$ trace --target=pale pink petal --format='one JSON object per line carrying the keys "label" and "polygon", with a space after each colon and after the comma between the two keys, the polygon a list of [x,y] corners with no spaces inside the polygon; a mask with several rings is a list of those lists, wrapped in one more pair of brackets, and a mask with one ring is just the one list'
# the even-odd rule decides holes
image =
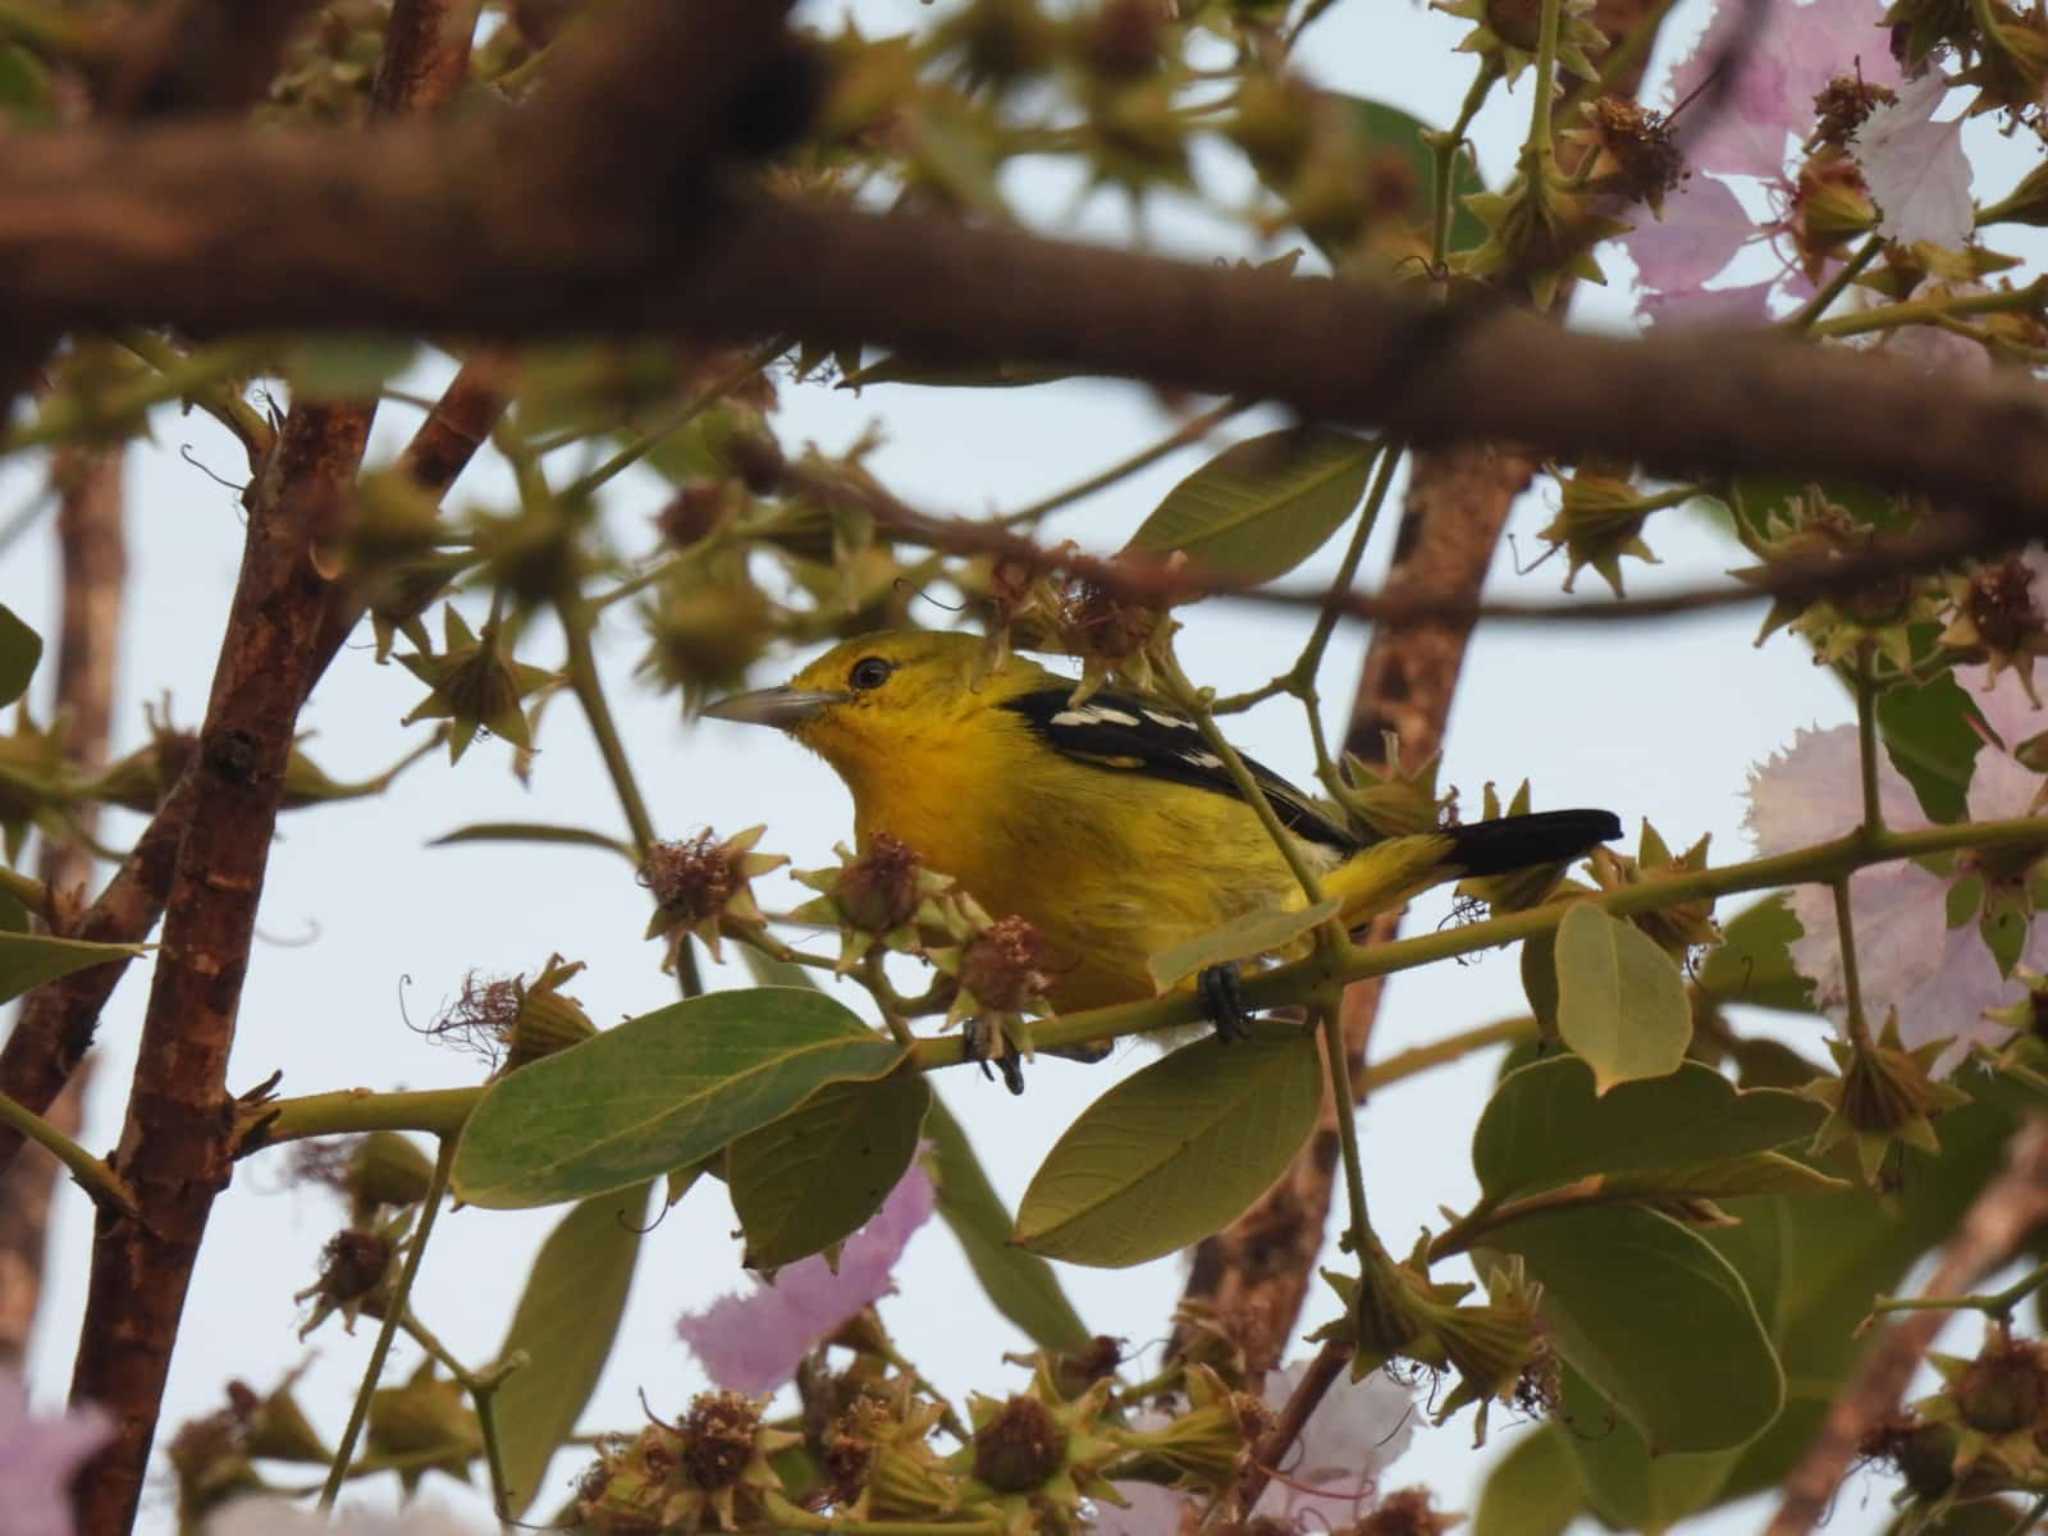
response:
{"label": "pale pink petal", "polygon": [[[1312,1511],[1331,1531],[1352,1523],[1377,1500],[1377,1488],[1387,1467],[1405,1451],[1414,1433],[1419,1413],[1411,1390],[1378,1371],[1355,1383],[1342,1375],[1310,1416],[1283,1469],[1286,1478],[1269,1483],[1253,1512],[1297,1524]],[[1286,1403],[1308,1370],[1306,1361],[1267,1374],[1264,1399],[1276,1411]]]}
{"label": "pale pink petal", "polygon": [[1692,295],[1727,266],[1745,244],[1760,232],[1730,187],[1714,177],[1696,175],[1665,197],[1661,220],[1642,210],[1633,229],[1621,240],[1636,268],[1639,288],[1670,297]]}
{"label": "pale pink petal", "polygon": [[728,1296],[678,1321],[678,1331],[719,1387],[752,1394],[767,1393],[792,1378],[804,1355],[864,1308],[892,1291],[892,1272],[909,1240],[934,1212],[934,1189],[923,1169],[914,1163],[871,1221],[843,1243],[835,1274],[821,1254],[784,1267],[771,1283],[758,1283],[750,1294]]}
{"label": "pale pink petal", "polygon": [[1771,37],[1785,67],[1788,89],[1804,93],[1809,102],[1837,76],[1858,77],[1866,83],[1897,87],[1902,79],[1900,68],[1891,51],[1889,30],[1883,20],[1887,0],[1816,0],[1800,7],[1774,0],[1773,9],[1779,19]]}
{"label": "pale pink petal", "polygon": [[332,1520],[317,1511],[295,1507],[281,1499],[255,1497],[237,1499],[209,1518],[205,1526],[206,1536],[481,1536],[481,1529],[432,1506],[413,1505],[398,1513],[349,1510]]}
{"label": "pale pink petal", "polygon": [[1886,333],[1879,349],[1888,356],[1901,360],[1934,376],[1962,377],[1990,373],[1991,361],[1985,348],[1969,338],[1935,326],[1907,325]]}
{"label": "pale pink petal", "polygon": [[1896,101],[1876,107],[1849,145],[1882,216],[1876,233],[1903,243],[1923,241],[1946,247],[1961,247],[1973,231],[1972,170],[1961,143],[1962,117],[1939,123],[1932,117],[1949,92],[1941,70],[1929,69],[1917,80],[1906,85]]}
{"label": "pale pink petal", "polygon": [[[2048,713],[2035,708],[2014,671],[2006,670],[1992,684],[1988,666],[1957,667],[1954,680],[1967,692],[2007,751],[2048,728]],[[1978,755],[1976,773],[1970,788],[1970,813],[1973,820],[2004,819],[2028,815],[2035,792],[2040,788],[2041,779],[1989,744]],[[2037,606],[2048,607],[2048,592],[2037,573],[2033,589]],[[2040,556],[2029,555],[2028,565],[2038,567]]]}
{"label": "pale pink petal", "polygon": [[1190,1502],[1185,1495],[1152,1483],[1117,1483],[1117,1491],[1128,1501],[1126,1507],[1119,1507],[1104,1500],[1096,1501],[1093,1526],[1099,1536],[1177,1536]]}
{"label": "pale pink petal", "polygon": [[[1842,726],[1823,730],[1804,729],[1796,733],[1792,747],[1752,771],[1748,790],[1749,806],[1745,821],[1760,854],[1767,856],[1785,853],[1845,834],[1861,821],[1860,750],[1855,726]],[[1897,829],[1929,826],[1910,786],[1881,752],[1878,768],[1879,806],[1886,823]]]}
{"label": "pale pink petal", "polygon": [[1643,293],[1638,297],[1638,313],[1647,325],[1680,329],[1700,327],[1759,327],[1771,322],[1770,297],[1776,285],[1771,280],[1756,284],[1697,290],[1674,295]]}
{"label": "pale pink petal", "polygon": [[73,1526],[69,1486],[80,1465],[112,1437],[112,1425],[104,1412],[93,1406],[52,1417],[30,1417],[25,1388],[15,1372],[0,1369],[0,1527],[11,1536],[72,1536]]}

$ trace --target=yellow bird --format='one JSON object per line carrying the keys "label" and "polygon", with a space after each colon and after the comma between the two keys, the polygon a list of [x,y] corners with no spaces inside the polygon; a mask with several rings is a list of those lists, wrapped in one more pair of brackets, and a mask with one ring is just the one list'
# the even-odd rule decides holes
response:
{"label": "yellow bird", "polygon": [[[728,697],[703,711],[714,718],[775,726],[827,760],[853,794],[858,843],[892,833],[998,916],[1017,913],[1034,925],[1048,944],[1052,1007],[1066,1013],[1155,995],[1148,958],[1255,910],[1299,909],[1307,899],[1285,860],[1193,722],[1157,702],[1107,690],[1073,706],[1074,683],[1021,656],[978,675],[985,642],[971,634],[903,631],[870,634],[837,645],[783,686]],[[1564,862],[1621,833],[1617,817],[1602,810],[1564,810],[1480,822],[1412,835],[1364,841],[1279,777],[1246,757],[1245,765],[1351,927],[1443,880]],[[1228,1012],[1233,975],[1204,978],[1212,1010]]]}

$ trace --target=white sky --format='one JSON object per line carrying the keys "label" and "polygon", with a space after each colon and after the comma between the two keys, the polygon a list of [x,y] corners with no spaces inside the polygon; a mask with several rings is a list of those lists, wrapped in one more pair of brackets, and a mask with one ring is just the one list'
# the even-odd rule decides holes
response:
{"label": "white sky", "polygon": [[[471,1083],[476,1063],[408,1031],[456,993],[466,972],[530,972],[554,950],[590,963],[572,990],[603,1024],[667,1003],[675,994],[641,935],[646,898],[622,863],[594,852],[421,846],[456,824],[486,819],[565,821],[623,830],[610,790],[574,710],[551,709],[531,789],[514,781],[504,745],[482,741],[453,772],[437,756],[382,799],[289,817],[272,861],[229,1086],[241,1091],[281,1067],[284,1092]],[[1474,643],[1449,733],[1445,772],[1475,815],[1484,781],[1533,778],[1539,805],[1609,805],[1634,829],[1647,816],[1677,845],[1709,831],[1720,859],[1744,856],[1741,793],[1748,769],[1806,725],[1850,719],[1848,702],[1792,641],[1753,650],[1754,610],[1625,632],[1608,628],[1489,630]],[[781,437],[837,449],[879,421],[889,439],[870,464],[915,503],[962,514],[1021,504],[1122,456],[1169,424],[1142,388],[1076,383],[1021,392],[784,389]],[[336,1434],[375,1330],[325,1327],[301,1349],[292,1293],[309,1282],[340,1209],[325,1194],[284,1189],[281,1157],[254,1159],[217,1205],[165,1404],[167,1427],[217,1406],[230,1376],[264,1388],[310,1351],[301,1401]],[[239,480],[238,450],[207,418],[165,416],[129,471],[132,573],[117,711],[117,752],[144,740],[141,705],[168,692],[188,727],[202,711],[243,532],[236,499],[177,453]],[[602,654],[627,742],[663,835],[770,822],[769,847],[816,867],[851,830],[846,795],[825,767],[770,732],[680,723],[675,704],[630,685],[640,640],[621,613],[604,629]],[[704,1385],[671,1323],[741,1281],[723,1188],[706,1182],[647,1239],[626,1327],[585,1426],[636,1424],[640,1394],[670,1413]],[[1463,1133],[1495,1068],[1484,1058],[1387,1092],[1361,1120],[1374,1218],[1392,1246],[1474,1194]],[[1446,120],[1469,79],[1470,60],[1447,52],[1462,26],[1408,4],[1347,0],[1310,33],[1304,59],[1318,80]],[[913,1243],[884,1314],[906,1352],[948,1392],[1007,1390],[1019,1375],[998,1356],[1025,1345],[978,1294],[949,1235],[936,1223]],[[415,1295],[420,1314],[465,1359],[491,1358],[534,1248],[558,1214],[444,1213]],[[1041,1060],[1021,1101],[968,1072],[938,1082],[1012,1205],[1050,1143],[1086,1104],[1150,1054],[1128,1048],[1098,1068]],[[407,671],[373,666],[365,641],[339,659],[305,716],[314,757],[339,779],[372,773],[419,738],[397,724],[421,691]],[[1512,954],[1396,979],[1374,1045],[1380,1055],[1525,1009]],[[1228,691],[1262,681],[1298,649],[1307,618],[1211,602],[1188,613],[1182,652],[1194,677]],[[83,1299],[90,1226],[87,1203],[69,1188],[58,1199],[48,1295],[31,1363],[37,1401],[61,1402]],[[1156,1360],[1183,1266],[1169,1259],[1121,1272],[1061,1269],[1084,1319]],[[106,1012],[84,1144],[106,1149],[117,1137],[148,976],[138,964]],[[1472,1508],[1482,1468],[1516,1433],[1504,1420],[1480,1457],[1463,1418],[1419,1437],[1391,1480],[1431,1484],[1446,1508]],[[1193,450],[1071,511],[1057,531],[1107,551],[1206,453]],[[1648,532],[1665,565],[1629,573],[1632,591],[1691,583],[1730,563],[1726,543],[1688,512],[1666,512]],[[0,558],[0,599],[52,634],[53,544],[46,527]],[[1275,769],[1307,779],[1311,761],[1295,704],[1281,700],[1235,722],[1234,737]],[[1526,85],[1483,115],[1474,134],[1489,181],[1503,180],[1526,121]],[[605,503],[626,548],[641,548],[662,487],[637,472],[614,482]],[[1341,733],[1365,638],[1351,627],[1332,646],[1325,678],[1331,731]],[[1054,228],[1076,207],[1072,183],[1027,170],[1019,196]],[[913,0],[864,0],[852,6],[871,35],[933,19]],[[1883,1495],[1852,1488],[1834,1513],[1835,1536],[1883,1526]],[[1153,233],[1174,248],[1218,250],[1215,222],[1161,216]],[[1554,594],[1562,562],[1520,579],[1504,546],[1490,591]],[[1626,325],[1626,277],[1581,302],[1581,322]],[[386,461],[410,432],[417,413],[387,406],[369,457]],[[510,501],[504,477],[478,469],[457,485],[452,504]],[[32,466],[0,469],[0,511],[20,505],[34,489]],[[1550,509],[1528,497],[1511,525],[1526,558]],[[1109,239],[1124,233],[1119,203],[1091,202],[1081,224]],[[141,1530],[173,1528],[167,1487],[150,1495]],[[1445,916],[1442,900],[1419,903],[1408,927],[1422,932]],[[480,1514],[483,1503],[436,1476],[434,1494]],[[540,629],[527,659],[553,665],[559,637]],[[409,1372],[418,1354],[401,1339],[386,1379]],[[564,1493],[582,1462],[557,1459],[550,1486]],[[1391,539],[1383,534],[1363,578],[1377,580]],[[432,392],[447,370],[423,368],[411,386]],[[108,835],[121,842],[140,822],[117,815]],[[1303,1331],[1333,1313],[1317,1293]],[[713,975],[714,985],[746,985],[736,965]],[[1327,577],[1334,549],[1296,576]],[[2011,178],[1979,162],[1995,193]]]}

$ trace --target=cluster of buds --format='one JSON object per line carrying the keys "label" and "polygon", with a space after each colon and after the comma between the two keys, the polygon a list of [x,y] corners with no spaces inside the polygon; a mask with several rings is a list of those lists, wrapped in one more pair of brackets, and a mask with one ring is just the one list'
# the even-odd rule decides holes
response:
{"label": "cluster of buds", "polygon": [[[1432,0],[1432,8],[1472,22],[1472,27],[1457,48],[1489,59],[1511,84],[1533,61],[1538,47],[1543,7],[1539,0]],[[1597,80],[1598,72],[1590,57],[1604,50],[1608,40],[1591,18],[1595,0],[1564,0],[1558,21],[1557,64],[1562,71],[1586,81]]]}
{"label": "cluster of buds", "polygon": [[1499,1260],[1486,1272],[1487,1302],[1465,1304],[1471,1285],[1432,1282],[1428,1277],[1426,1236],[1404,1264],[1382,1254],[1370,1255],[1359,1277],[1324,1271],[1324,1275],[1345,1303],[1345,1316],[1312,1337],[1344,1339],[1353,1349],[1352,1380],[1405,1359],[1433,1372],[1453,1371],[1458,1381],[1433,1418],[1439,1426],[1466,1405],[1476,1405],[1475,1445],[1483,1444],[1490,1406],[1496,1400],[1547,1413],[1559,1399],[1558,1366],[1539,1314],[1541,1287],[1528,1277],[1519,1256]]}
{"label": "cluster of buds", "polygon": [[959,931],[964,913],[951,910],[963,899],[951,878],[927,868],[916,851],[890,833],[878,833],[857,856],[843,844],[835,845],[838,865],[793,873],[795,880],[820,894],[793,914],[796,919],[837,927],[841,937],[838,971],[845,975],[875,949],[925,956],[930,944]]}
{"label": "cluster of buds", "polygon": [[579,590],[593,560],[584,546],[593,511],[589,505],[571,506],[555,499],[533,501],[510,513],[498,514],[479,509],[470,516],[467,527],[477,568],[471,582],[505,598],[516,615],[550,605]]}
{"label": "cluster of buds", "polygon": [[1859,166],[1849,150],[1823,144],[1810,153],[1801,165],[1792,192],[1787,227],[1804,273],[1810,281],[1821,282],[1831,264],[1843,257],[1847,247],[1875,230],[1881,218]]}
{"label": "cluster of buds", "polygon": [[1540,309],[1550,307],[1561,284],[1568,278],[1600,283],[1605,279],[1592,251],[1599,242],[1626,231],[1629,226],[1603,213],[1601,200],[1567,185],[1548,156],[1524,151],[1522,175],[1507,192],[1471,194],[1464,203],[1489,231],[1484,243],[1459,259],[1464,276],[1507,283],[1525,290]]}
{"label": "cluster of buds", "polygon": [[237,1379],[227,1383],[225,1406],[216,1412],[185,1422],[171,1440],[166,1453],[176,1484],[180,1529],[198,1529],[207,1515],[231,1499],[271,1491],[254,1463],[267,1460],[327,1467],[334,1456],[297,1403],[293,1390],[305,1367],[299,1367],[266,1397]]}
{"label": "cluster of buds", "polygon": [[399,1476],[409,1495],[427,1471],[438,1470],[467,1481],[471,1463],[485,1452],[482,1428],[462,1383],[436,1375],[434,1360],[427,1358],[404,1385],[378,1389],[372,1395],[366,1420],[366,1446],[371,1454],[406,1459]]}
{"label": "cluster of buds", "polygon": [[1979,12],[1986,20],[1973,39],[1977,49],[1973,64],[1956,75],[1957,83],[1976,87],[1977,96],[1970,109],[1971,115],[2000,110],[2015,117],[2031,116],[2038,126],[2043,95],[2048,91],[2048,19],[2037,5],[2023,12],[2005,0],[1993,0]]}
{"label": "cluster of buds", "polygon": [[313,1303],[311,1315],[299,1329],[299,1338],[304,1339],[330,1316],[339,1313],[346,1331],[352,1331],[358,1317],[384,1318],[398,1275],[397,1268],[403,1239],[410,1224],[409,1214],[399,1214],[368,1225],[352,1225],[334,1234],[321,1250],[321,1272],[313,1284],[295,1294],[294,1301]]}
{"label": "cluster of buds", "polygon": [[[1567,890],[1577,891],[1583,887],[1564,878],[1570,861],[1533,866],[1496,875],[1464,879],[1453,890],[1459,900],[1482,904],[1498,914],[1522,910],[1542,904]],[[1484,819],[1530,814],[1533,807],[1530,784],[1525,778],[1509,803],[1503,808],[1494,784],[1490,780],[1484,787],[1482,805]]]}
{"label": "cluster of buds", "polygon": [[499,1076],[592,1037],[598,1031],[581,1004],[560,989],[585,969],[584,962],[566,962],[557,953],[530,981],[524,976],[485,978],[473,973],[465,979],[460,995],[428,1029],[431,1035],[468,1044],[490,1060]]}
{"label": "cluster of buds", "polygon": [[1950,1044],[1940,1039],[1909,1051],[1902,1045],[1896,1012],[1890,1014],[1878,1039],[1870,1044],[1829,1041],[1840,1076],[1819,1078],[1801,1090],[1829,1111],[1813,1142],[1812,1156],[1820,1157],[1846,1142],[1865,1181],[1878,1188],[1895,1181],[1897,1148],[1911,1147],[1933,1156],[1941,1150],[1932,1121],[1941,1114],[1969,1102],[1964,1092],[1933,1077],[1934,1065]]}
{"label": "cluster of buds", "polygon": [[[1682,853],[1674,855],[1656,829],[1645,819],[1636,856],[1632,858],[1604,846],[1595,848],[1587,859],[1597,888],[1610,892],[1701,872],[1706,868],[1710,835],[1704,835]],[[1721,934],[1712,917],[1714,900],[1710,896],[1633,914],[1629,920],[1681,964],[1690,951],[1719,943]]]}
{"label": "cluster of buds", "polygon": [[1955,1506],[2018,1488],[2032,1495],[2048,1470],[2048,1349],[2040,1341],[2015,1338],[2003,1319],[1994,1323],[1974,1359],[1935,1353],[1928,1358],[1942,1378],[1941,1389],[1881,1423],[1859,1447],[1867,1458],[1889,1462],[1905,1480],[1901,1501],[1919,1514],[1935,1516]]}
{"label": "cluster of buds", "polygon": [[[1902,572],[1878,578],[1854,590],[1818,598],[1795,593],[1776,593],[1756,639],[1759,644],[1780,628],[1789,628],[1810,642],[1820,663],[1835,664],[1850,660],[1869,646],[1874,656],[1901,673],[1913,666],[1913,626],[1939,620],[1946,598],[1939,578]],[[1759,530],[1738,516],[1738,536],[1765,564],[1733,573],[1756,584],[1767,580],[1775,567],[1824,574],[1831,563],[1866,556],[1875,546],[1878,531],[1856,517],[1847,507],[1831,502],[1820,486],[1808,486],[1785,506],[1767,513]]]}
{"label": "cluster of buds", "polygon": [[1652,565],[1659,562],[1640,535],[1650,514],[1672,504],[1668,498],[1643,496],[1632,482],[1627,467],[1589,461],[1567,475],[1553,467],[1562,494],[1558,514],[1537,535],[1553,547],[1565,549],[1568,567],[1563,589],[1570,593],[1580,570],[1591,566],[1608,584],[1617,597],[1624,595],[1620,561],[1626,556]]}
{"label": "cluster of buds", "polygon": [[948,1028],[967,1020],[977,1049],[984,1060],[996,1062],[1012,1092],[1022,1092],[1020,1061],[1033,1055],[1029,1019],[1052,1013],[1044,995],[1050,983],[1047,946],[1040,932],[1025,918],[1013,914],[992,922],[973,899],[962,894],[954,909],[966,929],[955,944],[931,950],[932,963],[955,980],[957,991],[946,1018]]}
{"label": "cluster of buds", "polygon": [[707,698],[744,686],[750,669],[781,631],[777,608],[742,571],[726,576],[710,574],[700,562],[678,564],[637,612],[649,643],[638,672],[662,690],[678,689],[686,711],[694,712]]}
{"label": "cluster of buds", "polygon": [[1425,190],[1413,159],[1371,136],[1355,102],[1320,91],[1297,76],[1251,73],[1240,87],[1235,114],[1225,130],[1280,198],[1281,212],[1263,222],[1264,233],[1277,234],[1288,225],[1298,228],[1347,270],[1373,258],[1382,270],[1392,270],[1402,257],[1427,255],[1428,245],[1424,229]]}
{"label": "cluster of buds", "polygon": [[1435,753],[1411,772],[1402,770],[1399,737],[1391,730],[1382,732],[1381,768],[1352,753],[1345,754],[1339,783],[1334,787],[1337,798],[1354,825],[1372,839],[1435,831],[1455,803],[1456,794],[1439,792],[1441,752]]}
{"label": "cluster of buds", "polygon": [[639,876],[656,903],[645,937],[666,939],[670,946],[667,964],[673,966],[676,947],[690,934],[704,941],[715,959],[722,957],[721,936],[728,933],[758,933],[765,925],[765,917],[750,887],[753,879],[788,864],[787,857],[753,852],[765,833],[765,824],[749,828],[721,841],[708,829],[689,840],[654,844],[648,854]]}
{"label": "cluster of buds", "polygon": [[943,1404],[918,1396],[909,1377],[899,1376],[886,1380],[860,1380],[842,1394],[843,1402],[817,1437],[818,1460],[824,1474],[824,1495],[851,1519],[932,1519],[957,1511],[961,1500],[961,1479],[931,1445],[931,1436],[948,1416]]}
{"label": "cluster of buds", "polygon": [[2018,556],[1972,564],[1962,572],[1946,579],[1950,608],[1948,622],[1937,639],[1959,663],[1984,665],[1988,670],[1987,683],[1994,683],[2004,671],[2012,670],[2035,709],[2042,707],[2033,679],[2034,662],[2048,651],[2048,626],[2034,592],[2034,571]]}
{"label": "cluster of buds", "polygon": [[500,624],[489,623],[479,638],[452,604],[444,609],[444,644],[439,654],[422,651],[399,658],[430,689],[429,695],[404,718],[402,725],[425,719],[444,719],[450,722],[447,737],[452,762],[458,762],[479,731],[486,730],[528,751],[533,739],[522,701],[558,681],[557,674],[518,662],[512,655]]}
{"label": "cluster of buds", "polygon": [[769,1501],[781,1499],[782,1483],[770,1459],[801,1442],[802,1436],[763,1424],[760,1403],[733,1392],[699,1394],[679,1424],[652,1422],[636,1436],[607,1444],[581,1481],[576,1508],[581,1526],[600,1536],[648,1536],[664,1532],[733,1531],[765,1523]]}
{"label": "cluster of buds", "polygon": [[1191,1363],[1182,1374],[1188,1404],[1184,1412],[1149,1427],[1108,1427],[1104,1433],[1126,1452],[1139,1458],[1139,1468],[1155,1468],[1166,1482],[1187,1491],[1219,1498],[1234,1488],[1248,1466],[1252,1449],[1273,1425],[1273,1410],[1257,1395],[1232,1388],[1214,1368]]}
{"label": "cluster of buds", "polygon": [[949,1460],[949,1470],[959,1477],[963,1506],[991,1506],[1009,1530],[1060,1529],[1074,1522],[1085,1500],[1123,1501],[1102,1471],[1121,1451],[1102,1419],[1114,1384],[1105,1379],[1072,1400],[1062,1396],[1046,1371],[1040,1369],[1026,1390],[1000,1400],[979,1394],[969,1397],[972,1439]]}

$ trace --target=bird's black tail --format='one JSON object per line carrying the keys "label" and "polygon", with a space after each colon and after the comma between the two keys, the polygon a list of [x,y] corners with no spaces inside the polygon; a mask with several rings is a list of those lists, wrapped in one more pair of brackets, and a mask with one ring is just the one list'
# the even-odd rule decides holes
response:
{"label": "bird's black tail", "polygon": [[1488,876],[1544,864],[1567,862],[1592,849],[1596,845],[1622,836],[1620,819],[1609,811],[1589,809],[1570,809],[1511,816],[1444,828],[1443,832],[1454,839],[1455,849],[1450,860],[1471,876]]}

